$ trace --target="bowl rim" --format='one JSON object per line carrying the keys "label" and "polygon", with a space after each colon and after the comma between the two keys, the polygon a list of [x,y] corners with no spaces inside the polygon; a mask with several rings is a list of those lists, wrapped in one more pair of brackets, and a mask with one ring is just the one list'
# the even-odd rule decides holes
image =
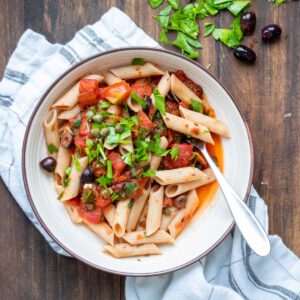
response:
{"label": "bowl rim", "polygon": [[35,215],[42,226],[49,236],[65,251],[73,257],[93,268],[114,274],[119,275],[137,277],[145,277],[166,274],[186,267],[204,257],[212,251],[225,239],[235,226],[235,222],[232,223],[225,232],[209,249],[187,262],[169,269],[155,272],[140,273],[134,272],[120,272],[99,266],[90,262],[76,254],[59,240],[51,231],[40,216],[35,206],[28,184],[25,166],[25,157],[28,137],[34,117],[45,99],[58,82],[62,80],[69,73],[81,65],[96,58],[118,52],[137,50],[145,51],[161,52],[178,57],[193,64],[201,69],[211,77],[222,87],[232,100],[240,115],[244,123],[247,133],[248,140],[250,148],[250,175],[246,193],[244,200],[246,202],[249,197],[252,185],[254,164],[254,155],[252,138],[251,136],[249,127],[240,107],[234,98],[224,85],[220,81],[220,80],[210,73],[202,66],[197,62],[190,59],[178,53],[168,50],[158,48],[146,47],[124,47],[105,51],[89,57],[72,66],[60,75],[47,89],[43,94],[33,111],[26,127],[22,148],[22,174],[25,190],[31,206]]}

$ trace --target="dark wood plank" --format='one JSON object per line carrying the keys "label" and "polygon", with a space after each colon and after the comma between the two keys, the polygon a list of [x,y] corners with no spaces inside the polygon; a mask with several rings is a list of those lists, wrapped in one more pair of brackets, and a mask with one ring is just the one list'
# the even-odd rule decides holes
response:
{"label": "dark wood plank", "polygon": [[[201,40],[204,46],[199,61],[205,66],[211,64],[209,71],[221,79],[238,101],[249,124],[253,138],[255,153],[255,167],[254,184],[263,198],[268,202],[271,233],[279,234],[290,248],[300,256],[300,213],[299,192],[300,184],[297,177],[300,170],[299,154],[300,149],[298,129],[300,125],[298,98],[300,91],[300,81],[299,48],[300,38],[295,29],[299,27],[299,19],[297,15],[298,2],[291,2],[278,8],[265,1],[253,1],[252,8],[258,15],[257,29],[254,36],[246,39],[244,44],[253,46],[259,57],[255,66],[245,66],[234,59],[230,50],[210,38]],[[0,185],[1,201],[0,219],[2,226],[0,233],[0,299],[115,299],[124,298],[123,290],[124,282],[123,278],[92,269],[75,260],[56,255],[23,214],[1,181]],[[44,35],[52,42],[64,43],[71,39],[77,30],[84,26],[96,22],[111,6],[116,6],[127,13],[131,18],[151,36],[157,39],[159,35],[159,28],[152,18],[155,13],[144,1],[104,0],[100,1],[86,0],[24,0],[2,0],[0,4],[0,29],[1,45],[0,70],[1,74],[23,30],[28,27]],[[260,30],[263,25],[276,22],[283,27],[283,36],[280,42],[273,45],[263,45],[260,41]],[[217,25],[226,26],[231,22],[232,18],[229,14],[223,14],[214,19]],[[291,117],[283,116],[291,112]]]}

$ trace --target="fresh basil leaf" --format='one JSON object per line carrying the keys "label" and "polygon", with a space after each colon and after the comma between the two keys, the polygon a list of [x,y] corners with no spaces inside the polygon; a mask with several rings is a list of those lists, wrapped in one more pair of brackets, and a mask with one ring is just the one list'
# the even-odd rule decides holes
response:
{"label": "fresh basil leaf", "polygon": [[155,175],[157,171],[155,170],[148,170],[144,172],[140,175],[143,177],[151,177]]}
{"label": "fresh basil leaf", "polygon": [[128,153],[122,156],[123,161],[128,165],[131,166],[133,166],[133,154],[132,152],[128,152]]}
{"label": "fresh basil leaf", "polygon": [[168,0],[168,3],[171,5],[174,10],[178,10],[179,8],[179,0]]}
{"label": "fresh basil leaf", "polygon": [[174,148],[170,149],[170,154],[172,158],[172,159],[177,160],[179,155],[179,148],[177,147],[172,147]]}
{"label": "fresh basil leaf", "polygon": [[58,152],[58,150],[56,146],[54,144],[50,143],[49,145],[48,143],[47,149],[48,147],[48,151],[51,155],[52,154],[56,152]]}
{"label": "fresh basil leaf", "polygon": [[223,4],[223,3],[232,2],[232,0],[214,0],[214,5]]}
{"label": "fresh basil leaf", "polygon": [[133,58],[132,61],[132,65],[144,65],[145,63],[144,59],[142,58]]}
{"label": "fresh basil leaf", "polygon": [[245,8],[250,4],[250,1],[234,1],[231,5],[226,8],[232,13],[232,14],[236,16]]}
{"label": "fresh basil leaf", "polygon": [[131,99],[137,103],[140,104],[143,109],[147,108],[146,107],[146,102],[133,91],[131,93]]}
{"label": "fresh basil leaf", "polygon": [[219,12],[219,10],[215,8],[211,5],[208,3],[204,3],[204,7],[210,15],[214,16],[215,15]]}
{"label": "fresh basil leaf", "polygon": [[172,9],[173,8],[169,5],[170,6],[166,6],[163,10],[160,11],[159,15],[162,16],[168,16],[170,13]]}
{"label": "fresh basil leaf", "polygon": [[113,177],[112,161],[110,160],[106,160],[107,167],[107,171],[106,176],[107,178],[112,179]]}
{"label": "fresh basil leaf", "polygon": [[149,5],[154,9],[158,8],[159,7],[163,4],[164,0],[148,0]]}
{"label": "fresh basil leaf", "polygon": [[166,28],[168,28],[169,21],[170,17],[168,16],[159,15],[157,16],[152,17],[163,27]]}
{"label": "fresh basil leaf", "polygon": [[191,99],[191,106],[193,111],[202,113],[203,109],[203,104],[200,102],[194,99]]}
{"label": "fresh basil leaf", "polygon": [[165,104],[165,97],[161,95],[158,89],[156,88],[153,92],[154,97],[155,101],[155,106],[158,111],[163,115],[165,115],[166,111]]}
{"label": "fresh basil leaf", "polygon": [[142,140],[138,139],[139,140],[136,140],[134,144],[135,148],[134,156],[136,161],[139,162],[147,161],[149,158],[148,147],[148,143]]}
{"label": "fresh basil leaf", "polygon": [[213,32],[215,28],[215,24],[211,23],[205,23],[204,26],[204,37],[210,36],[209,35]]}
{"label": "fresh basil leaf", "polygon": [[183,54],[191,58],[191,59],[195,59],[199,57],[198,51],[191,47],[193,46],[190,45],[190,41],[187,36],[183,33],[179,31],[177,33],[176,40],[172,42],[172,44],[178,47],[182,50],[182,54]]}
{"label": "fresh basil leaf", "polygon": [[73,155],[73,159],[75,167],[75,168],[77,171],[81,171],[82,169],[82,168],[78,159],[77,155],[75,154]]}
{"label": "fresh basil leaf", "polygon": [[162,30],[161,30],[160,34],[160,38],[159,40],[160,42],[165,44],[168,45],[170,44],[170,42],[167,35],[166,36],[167,31],[164,29]]}

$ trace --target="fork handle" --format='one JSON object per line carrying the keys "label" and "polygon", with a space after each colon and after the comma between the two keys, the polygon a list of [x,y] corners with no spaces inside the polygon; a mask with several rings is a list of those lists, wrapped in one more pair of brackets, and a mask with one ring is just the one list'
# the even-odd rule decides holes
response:
{"label": "fork handle", "polygon": [[262,226],[254,215],[245,203],[237,194],[225,178],[208,153],[205,148],[200,152],[202,152],[217,180],[224,196],[227,202],[236,224],[238,227],[242,235],[251,249],[260,256],[265,256],[269,254],[270,250],[270,242],[267,235],[264,230]]}

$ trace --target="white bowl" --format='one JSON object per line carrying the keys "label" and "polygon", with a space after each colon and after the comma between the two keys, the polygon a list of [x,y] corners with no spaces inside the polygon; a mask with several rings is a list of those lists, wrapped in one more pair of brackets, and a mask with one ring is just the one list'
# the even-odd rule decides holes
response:
{"label": "white bowl", "polygon": [[198,64],[176,53],[157,49],[143,48],[129,48],[110,51],[95,56],[83,61],[70,69],[57,79],[43,96],[32,115],[27,128],[23,146],[23,159],[22,163],[23,175],[26,191],[32,207],[41,224],[48,233],[62,248],[81,261],[93,267],[117,274],[133,276],[147,276],[165,273],[176,270],[188,265],[204,256],[214,249],[229,233],[233,227],[234,221],[227,205],[219,190],[210,204],[201,214],[197,214],[186,228],[176,240],[175,244],[161,247],[162,255],[117,259],[101,252],[101,248],[104,243],[95,235],[83,226],[77,225],[71,222],[63,205],[57,199],[53,178],[42,172],[39,166],[39,161],[47,155],[47,151],[43,134],[42,122],[51,104],[67,89],[81,78],[87,74],[129,64],[134,57],[141,57],[148,61],[159,64],[163,68],[170,71],[179,69],[184,71],[190,78],[201,85],[217,115],[220,120],[224,121],[229,125],[232,135],[231,139],[223,139],[224,165],[224,175],[242,198],[247,199],[252,181],[253,161],[253,155],[252,142],[246,122],[233,99],[227,91],[217,80]]}

